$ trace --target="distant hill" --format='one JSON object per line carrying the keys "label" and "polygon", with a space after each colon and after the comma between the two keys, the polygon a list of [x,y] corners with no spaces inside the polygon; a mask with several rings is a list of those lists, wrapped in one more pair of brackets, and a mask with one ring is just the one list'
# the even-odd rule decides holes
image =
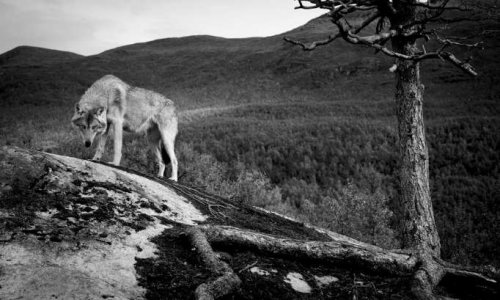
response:
{"label": "distant hill", "polygon": [[[367,49],[340,42],[319,49],[313,53],[303,51],[297,47],[286,43],[283,39],[284,35],[302,39],[314,39],[326,37],[333,28],[329,21],[323,17],[319,17],[300,27],[283,34],[269,37],[232,39],[209,36],[192,36],[180,38],[169,38],[124,46],[109,50],[97,55],[84,57],[76,54],[34,47],[19,47],[0,55],[0,103],[30,103],[34,101],[48,103],[64,103],[70,97],[74,98],[99,77],[109,73],[114,74],[132,84],[152,88],[167,94],[183,98],[182,102],[192,106],[190,103],[204,101],[198,96],[184,96],[198,90],[209,89],[216,92],[227,89],[231,85],[250,91],[257,89],[274,91],[279,83],[280,89],[297,88],[318,88],[333,80],[346,74],[351,74],[360,68],[374,71],[385,70],[391,65],[390,60]],[[234,96],[230,98],[226,101],[236,101]],[[222,101],[221,96],[217,95],[218,100]],[[207,105],[213,104],[210,100]]]}
{"label": "distant hill", "polygon": [[[114,74],[131,84],[151,88],[178,98],[187,107],[196,107],[200,105],[213,105],[219,102],[235,104],[242,101],[246,103],[263,101],[261,96],[254,96],[252,91],[259,90],[266,94],[298,89],[321,90],[324,95],[333,91],[368,88],[361,83],[367,82],[378,87],[392,82],[392,74],[386,71],[394,61],[383,55],[375,54],[373,49],[351,45],[342,41],[337,41],[312,52],[304,52],[299,47],[286,43],[282,38],[287,36],[306,41],[324,38],[336,30],[327,17],[321,16],[299,27],[282,34],[269,37],[230,39],[211,36],[195,36],[162,39],[118,47],[96,55],[85,57],[72,53],[33,47],[21,46],[0,55],[0,104],[27,103],[65,103],[70,97],[74,101],[93,81],[106,74]],[[424,76],[434,83],[454,81],[472,81],[470,77],[436,60]],[[496,61],[491,65],[492,53],[498,49],[498,43],[495,39],[494,45],[484,52],[474,51],[473,56],[482,74],[496,74]],[[236,86],[247,96],[235,96],[226,90]],[[473,28],[465,24],[459,31],[468,35]],[[366,77],[360,81],[352,79]]]}
{"label": "distant hill", "polygon": [[84,57],[84,56],[69,52],[29,46],[19,46],[15,48],[4,53],[0,55],[0,66],[4,67],[5,66],[14,67],[12,66],[35,65],[43,65],[57,63],[66,62]]}

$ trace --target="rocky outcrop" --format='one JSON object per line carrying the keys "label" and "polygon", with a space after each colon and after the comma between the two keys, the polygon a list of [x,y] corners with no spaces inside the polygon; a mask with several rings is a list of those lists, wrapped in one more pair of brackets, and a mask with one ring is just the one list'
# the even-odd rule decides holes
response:
{"label": "rocky outcrop", "polygon": [[[208,194],[194,188],[102,163],[12,147],[5,147],[0,150],[0,299],[214,299],[229,294],[238,299],[326,299],[352,297],[375,299],[391,297],[410,298],[411,277],[418,273],[422,261],[419,253],[399,250],[390,251],[332,232],[303,224],[276,214]],[[499,295],[495,272],[490,272],[490,277],[433,259],[445,273],[443,283],[466,282],[473,294],[493,299]],[[446,286],[439,286],[441,294],[455,296],[457,285],[449,291]]]}

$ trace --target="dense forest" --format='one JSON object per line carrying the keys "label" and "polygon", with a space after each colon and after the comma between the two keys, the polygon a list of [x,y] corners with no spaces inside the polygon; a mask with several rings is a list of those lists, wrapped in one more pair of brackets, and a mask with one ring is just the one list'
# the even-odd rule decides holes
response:
{"label": "dense forest", "polygon": [[[397,220],[398,198],[396,135],[393,120],[382,121],[378,118],[354,117],[355,113],[338,113],[348,117],[320,116],[324,113],[339,112],[325,104],[312,110],[300,105],[289,105],[276,107],[263,106],[251,108],[244,112],[235,112],[234,115],[192,125],[182,133],[181,140],[188,142],[195,151],[213,154],[216,159],[227,164],[230,170],[242,163],[265,174],[272,184],[279,186],[283,201],[290,206],[283,212],[313,222],[317,221],[317,213],[332,204],[324,201],[337,201],[346,196],[346,189],[369,201],[380,202],[379,198],[386,199]],[[500,228],[500,204],[498,200],[500,189],[500,125],[497,118],[463,116],[446,120],[430,120],[427,130],[430,147],[430,164],[432,196],[439,229],[443,240],[445,257],[460,261],[470,259],[470,263],[479,263],[484,256],[491,260],[496,260],[500,253],[499,243],[493,233]],[[370,228],[369,221],[360,215],[360,222]],[[336,212],[330,210],[330,223],[334,223]],[[367,111],[373,111],[378,108],[367,107]],[[332,229],[343,231],[333,225],[329,225]],[[354,104],[348,108],[356,110]],[[371,211],[375,215],[380,211]]]}

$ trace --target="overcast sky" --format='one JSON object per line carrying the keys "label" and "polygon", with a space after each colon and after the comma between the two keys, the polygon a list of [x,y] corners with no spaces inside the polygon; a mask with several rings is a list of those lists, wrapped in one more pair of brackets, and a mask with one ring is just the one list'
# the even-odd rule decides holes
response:
{"label": "overcast sky", "polygon": [[0,54],[20,45],[29,45],[74,52],[85,55],[96,54],[114,47],[168,37],[175,37],[200,34],[206,34],[225,37],[267,36],[281,33],[301,25],[324,12],[320,10],[294,10],[297,1],[291,0],[0,0]]}

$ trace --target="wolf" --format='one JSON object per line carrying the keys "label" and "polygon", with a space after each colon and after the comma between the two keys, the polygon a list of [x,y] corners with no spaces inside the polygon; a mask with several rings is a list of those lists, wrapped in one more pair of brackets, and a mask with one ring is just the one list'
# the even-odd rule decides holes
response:
{"label": "wolf", "polygon": [[86,147],[90,147],[97,135],[98,139],[95,155],[92,160],[100,160],[105,148],[107,138],[111,127],[113,128],[114,148],[114,154],[112,164],[119,166],[122,155],[122,143],[123,131],[135,133],[145,133],[158,164],[158,176],[163,178],[165,171],[165,164],[171,163],[172,170],[170,180],[178,181],[178,164],[174,149],[175,139],[178,132],[178,117],[173,101],[156,92],[129,85],[114,75],[106,75],[95,82],[89,87],[76,105],[72,123],[79,131]]}

